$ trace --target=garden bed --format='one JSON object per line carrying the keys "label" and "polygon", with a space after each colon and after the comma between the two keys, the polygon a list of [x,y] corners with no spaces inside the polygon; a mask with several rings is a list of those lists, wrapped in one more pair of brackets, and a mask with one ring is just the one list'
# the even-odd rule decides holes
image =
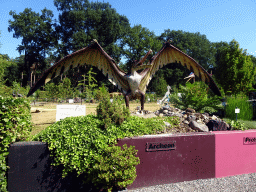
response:
{"label": "garden bed", "polygon": [[[169,134],[161,135],[148,135],[122,139],[118,141],[118,146],[122,146],[125,144],[134,146],[138,151],[137,155],[140,159],[140,164],[136,166],[136,172],[137,176],[134,182],[126,188],[133,189],[150,186],[164,184],[210,178],[217,178],[256,172],[256,131],[252,130],[241,131],[197,133]],[[8,163],[10,170],[8,170],[8,190],[14,192],[22,190],[56,191],[59,190],[65,191],[72,189],[78,191],[89,191],[88,186],[82,184],[81,178],[77,178],[75,174],[69,174],[66,179],[61,178],[61,169],[50,166],[50,154],[46,144],[41,142],[18,142],[11,145],[9,150]]]}

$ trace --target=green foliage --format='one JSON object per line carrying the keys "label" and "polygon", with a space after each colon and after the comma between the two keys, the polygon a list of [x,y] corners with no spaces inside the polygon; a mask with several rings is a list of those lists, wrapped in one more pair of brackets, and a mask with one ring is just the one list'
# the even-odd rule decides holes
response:
{"label": "green foliage", "polygon": [[237,116],[239,119],[246,120],[252,120],[253,116],[253,108],[250,102],[246,101],[248,100],[248,97],[246,95],[240,94],[239,95],[230,97],[227,97],[227,105],[225,109],[225,111],[226,117],[231,119],[234,120],[236,119],[235,109],[237,106],[240,110],[240,114],[239,112]]}
{"label": "green foliage", "polygon": [[28,94],[30,87],[29,86],[23,87],[19,86],[21,85],[15,81],[13,81],[12,84],[12,91],[16,94],[21,94],[22,96],[26,96]]}
{"label": "green foliage", "polygon": [[19,67],[17,62],[15,60],[8,58],[10,57],[6,54],[4,55],[0,54],[0,83],[4,84],[8,86],[11,86],[13,81],[15,81],[20,82],[20,78],[17,77],[20,77],[19,71]]}
{"label": "green foliage", "polygon": [[164,127],[165,127],[164,120],[165,119],[157,118],[143,118],[135,116],[130,116],[127,120],[123,122],[119,128],[125,135],[130,137],[135,136],[151,134],[155,134],[154,133],[163,131]]}
{"label": "green foliage", "polygon": [[93,167],[92,179],[94,184],[98,186],[103,185],[105,189],[108,189],[108,191],[112,191],[113,186],[117,186],[122,188],[127,186],[133,183],[136,178],[136,170],[135,166],[140,163],[139,157],[135,157],[137,153],[134,146],[127,147],[126,143],[122,148],[118,146],[111,146],[106,148],[101,156],[95,156],[96,163]]}
{"label": "green foliage", "polygon": [[57,86],[53,83],[47,83],[44,88],[45,88],[46,94],[49,99],[52,98],[57,98],[57,94],[58,86]]}
{"label": "green foliage", "polygon": [[30,105],[27,99],[23,98],[18,98],[6,97],[4,98],[0,96],[0,138],[1,142],[0,145],[1,149],[0,156],[0,191],[6,191],[7,189],[6,172],[8,168],[6,164],[6,157],[7,159],[9,145],[14,142],[24,140],[28,138],[32,129],[30,109]]}
{"label": "green foliage", "polygon": [[11,89],[5,85],[6,81],[5,78],[5,74],[7,67],[11,66],[10,65],[10,61],[9,63],[7,56],[8,57],[7,55],[1,55],[0,53],[0,96],[10,96],[11,92]]}
{"label": "green foliage", "polygon": [[166,81],[163,76],[162,74],[160,77],[156,78],[155,77],[152,83],[153,88],[154,86],[154,91],[156,92],[157,96],[161,96],[160,97],[164,96],[167,90],[167,87],[168,85]]}
{"label": "green foliage", "polygon": [[104,124],[104,127],[107,128],[112,124],[115,123],[113,124],[121,125],[124,120],[130,115],[129,109],[118,99],[113,99],[113,102],[111,103],[109,94],[105,88],[106,87],[101,87],[100,90],[101,93],[99,95],[100,100],[99,104],[96,109],[97,113],[97,117],[102,120],[103,120]]}
{"label": "green foliage", "polygon": [[238,130],[244,130],[242,131],[247,130],[249,129],[245,126],[245,124],[239,121],[230,120],[226,120],[226,124],[227,122],[233,129]]}
{"label": "green foliage", "polygon": [[[58,88],[58,98],[73,98],[73,95],[74,91],[72,87],[71,86],[71,82],[69,78],[64,78],[62,82],[59,83]],[[51,90],[54,91],[56,90]]]}
{"label": "green foliage", "polygon": [[76,0],[72,1],[64,0],[55,0],[54,4],[59,12],[59,25],[56,29],[60,38],[61,43],[58,49],[58,51],[63,57],[69,53],[82,48],[88,45],[93,39],[97,39],[100,44],[109,55],[116,60],[120,59],[121,50],[116,41],[123,37],[126,31],[129,26],[129,22],[126,17],[117,13],[115,9],[113,9],[109,3],[82,1]]}
{"label": "green foliage", "polygon": [[181,98],[178,97],[178,93],[177,92],[170,95],[170,102],[175,104],[174,105],[177,107],[183,110],[187,108],[192,108],[201,113],[206,112],[211,113],[215,112],[222,107],[218,105],[221,103],[221,97],[217,96],[211,96],[210,92],[209,94],[208,92],[209,88],[202,82],[196,82],[192,84],[188,82],[185,88],[185,86],[180,86],[181,90],[180,89],[181,94]]}
{"label": "green foliage", "polygon": [[56,98],[63,99],[72,98],[77,94],[75,90],[71,86],[71,82],[69,78],[64,78],[63,81],[59,82],[56,86],[53,82],[51,83],[47,83],[45,86],[45,92],[46,90],[45,96],[49,98],[49,99],[53,99],[55,100]]}
{"label": "green foliage", "polygon": [[0,55],[0,83],[2,83],[3,85],[4,81],[4,76],[6,68],[10,65],[10,63],[4,56],[6,55]]}
{"label": "green foliage", "polygon": [[[97,74],[91,70],[93,69],[91,66],[90,70],[89,70],[87,75],[82,75],[84,78],[84,80],[80,80],[78,86],[82,86],[85,87],[86,97],[86,98],[90,99],[94,97],[93,92],[94,88],[97,87],[97,80],[93,76]],[[84,92],[84,87],[83,90]]]}
{"label": "green foliage", "polygon": [[226,94],[230,91],[234,95],[235,95],[241,92],[248,92],[248,90],[252,88],[253,83],[255,79],[256,70],[250,56],[247,56],[246,52],[239,48],[239,44],[234,39],[228,44],[222,43],[216,44],[219,50],[216,56],[218,60],[217,61],[216,74],[215,72],[216,79],[222,86]]}
{"label": "green foliage", "polygon": [[146,101],[147,103],[149,98],[151,100],[148,102],[156,102],[157,100],[157,95],[155,94],[150,93],[146,93],[145,95]]}
{"label": "green foliage", "polygon": [[[48,146],[51,152],[51,156],[54,157],[54,161],[53,165],[57,166],[62,164],[64,167],[62,175],[63,177],[67,176],[68,172],[76,171],[78,175],[85,174],[84,181],[87,182],[92,182],[96,185],[103,181],[103,186],[108,188],[113,184],[124,187],[133,182],[136,176],[133,166],[137,165],[139,163],[135,157],[136,151],[131,146],[128,150],[125,146],[123,150],[117,147],[114,147],[118,138],[122,138],[126,135],[114,125],[104,130],[101,129],[103,122],[93,115],[86,115],[88,116],[72,117],[66,118],[63,120],[57,122],[35,136],[33,140],[43,141],[48,143]],[[117,154],[121,160],[126,159],[126,161],[117,161]],[[114,164],[117,169],[114,169],[110,166]],[[120,174],[120,171],[124,173],[123,178]],[[113,179],[116,175],[117,180]],[[107,172],[110,175],[106,175]]]}
{"label": "green foliage", "polygon": [[166,122],[170,123],[171,127],[178,126],[180,123],[180,118],[176,116],[166,116],[168,117],[164,117],[163,120]]}
{"label": "green foliage", "polygon": [[134,25],[136,26],[130,28],[126,31],[126,35],[122,37],[122,41],[121,42],[122,46],[124,49],[123,53],[124,55],[129,61],[127,68],[131,67],[131,62],[134,60],[139,60],[143,56],[151,49],[153,52],[153,54],[156,54],[158,50],[159,51],[162,46],[161,42],[157,39],[157,36],[146,28],[141,26],[142,25]]}

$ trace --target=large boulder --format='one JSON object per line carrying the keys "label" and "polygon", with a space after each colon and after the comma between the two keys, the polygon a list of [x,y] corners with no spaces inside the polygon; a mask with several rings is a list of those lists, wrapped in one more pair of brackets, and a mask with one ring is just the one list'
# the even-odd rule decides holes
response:
{"label": "large boulder", "polygon": [[199,132],[208,132],[209,130],[207,126],[205,124],[201,123],[197,123],[196,121],[192,120],[191,122],[190,120],[189,126],[193,129]]}
{"label": "large boulder", "polygon": [[229,125],[223,121],[210,120],[207,124],[206,124],[209,129],[209,131],[226,131],[231,129]]}

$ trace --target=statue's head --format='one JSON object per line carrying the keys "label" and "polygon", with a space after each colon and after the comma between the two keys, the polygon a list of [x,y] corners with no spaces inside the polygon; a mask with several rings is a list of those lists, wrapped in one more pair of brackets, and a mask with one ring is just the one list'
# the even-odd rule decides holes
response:
{"label": "statue's head", "polygon": [[128,72],[131,72],[131,70],[135,70],[135,71],[145,68],[142,66],[144,66],[143,64],[147,58],[150,53],[152,53],[152,50],[149,50],[147,54],[140,60],[139,61],[134,59],[135,58],[130,59],[128,62]]}

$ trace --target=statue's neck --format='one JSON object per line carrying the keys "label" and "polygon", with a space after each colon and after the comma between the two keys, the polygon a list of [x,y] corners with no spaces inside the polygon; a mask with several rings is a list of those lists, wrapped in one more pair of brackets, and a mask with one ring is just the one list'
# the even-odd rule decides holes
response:
{"label": "statue's neck", "polygon": [[135,69],[133,68],[131,68],[131,75],[133,75],[133,76],[137,73]]}

